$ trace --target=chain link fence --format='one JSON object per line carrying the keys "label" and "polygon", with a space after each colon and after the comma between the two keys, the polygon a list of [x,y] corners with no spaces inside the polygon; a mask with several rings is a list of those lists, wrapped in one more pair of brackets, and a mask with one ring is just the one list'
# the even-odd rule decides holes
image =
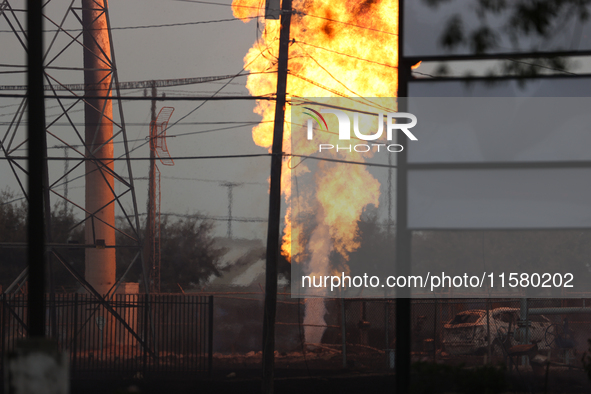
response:
{"label": "chain link fence", "polygon": [[[413,362],[421,361],[457,365],[480,365],[504,363],[509,366],[535,368],[535,363],[570,369],[580,369],[582,354],[588,350],[588,340],[591,336],[591,301],[586,299],[422,299],[412,301],[411,326],[411,356]],[[396,301],[387,299],[291,299],[288,293],[282,293],[278,301],[276,337],[276,363],[278,368],[336,370],[345,368],[387,373],[395,367],[396,331]],[[259,368],[260,358],[263,305],[263,293],[252,293],[247,295],[216,295],[215,315],[214,368]]]}
{"label": "chain link fence", "polygon": [[[188,295],[157,295],[150,298],[151,314],[146,314],[147,300],[144,295],[117,296],[111,304],[120,318],[115,318],[91,297],[79,294],[60,294],[48,299],[48,335],[57,339],[61,347],[70,351],[72,369],[75,376],[151,373],[177,374],[213,371],[218,372],[248,370],[258,374],[261,363],[263,302],[265,295],[261,292],[231,292]],[[422,299],[411,301],[411,356],[413,362],[434,362],[440,364],[472,366],[503,363],[509,367],[539,371],[549,367],[567,370],[582,370],[582,354],[588,350],[588,341],[591,336],[591,299]],[[297,375],[305,375],[313,371],[338,371],[391,372],[395,366],[396,332],[396,301],[388,299],[295,299],[286,291],[278,295],[276,330],[276,368]],[[2,298],[2,351],[9,351],[17,340],[27,336],[26,297]],[[213,304],[212,321],[209,315]]]}

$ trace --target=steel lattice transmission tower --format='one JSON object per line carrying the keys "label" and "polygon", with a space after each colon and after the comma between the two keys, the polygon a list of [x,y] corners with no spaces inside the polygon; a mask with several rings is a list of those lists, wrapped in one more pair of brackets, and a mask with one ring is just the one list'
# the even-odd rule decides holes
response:
{"label": "steel lattice transmission tower", "polygon": [[[98,296],[115,293],[117,285],[115,257],[118,246],[114,240],[117,233],[126,240],[126,247],[135,250],[126,266],[142,260],[142,244],[136,196],[123,110],[120,95],[115,54],[111,32],[107,0],[73,0],[69,1],[48,1],[44,6],[47,47],[45,51],[46,113],[48,158],[45,170],[45,219],[49,222],[53,207],[70,210],[78,220],[70,230],[85,226],[85,244],[76,246],[85,249],[85,275],[75,271],[62,255],[62,248],[73,246],[57,244],[48,239],[49,251],[52,261],[62,263],[88,291]],[[13,34],[0,34],[0,46],[11,53],[22,52],[22,56],[4,57],[0,64],[0,85],[15,86],[24,85],[26,67],[25,58],[26,48],[25,9],[23,0],[0,0],[0,30],[10,30]],[[25,166],[26,128],[24,124],[27,99],[23,97],[0,97],[0,107],[9,108],[15,112],[3,111],[10,119],[0,125],[0,152],[4,157],[0,169],[1,173],[12,172],[25,198],[28,194],[24,187],[27,174]],[[77,188],[85,189],[84,193],[73,192]],[[115,222],[115,214],[124,219]],[[64,166],[63,159],[68,160],[68,165]],[[25,274],[17,279],[24,280]]]}

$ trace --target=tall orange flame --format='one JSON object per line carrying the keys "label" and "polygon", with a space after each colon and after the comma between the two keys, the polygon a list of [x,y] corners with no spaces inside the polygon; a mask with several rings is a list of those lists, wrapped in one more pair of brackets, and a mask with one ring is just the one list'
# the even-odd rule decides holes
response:
{"label": "tall orange flame", "polygon": [[[397,65],[398,61],[397,28],[398,2],[390,0],[343,1],[339,2],[324,0],[295,0],[293,4],[294,14],[292,18],[291,37],[287,91],[290,97],[333,97],[337,96],[360,97],[395,97],[397,89]],[[348,192],[359,192],[348,196],[352,200],[359,199],[356,205],[353,200],[347,217],[338,217],[334,204],[342,194],[338,194],[343,185],[338,174],[326,174],[331,179],[330,186],[323,187],[320,193],[329,223],[333,225],[339,224],[338,228],[331,227],[331,235],[337,239],[336,247],[341,254],[346,255],[356,248],[355,240],[348,235],[357,233],[343,229],[346,220],[353,226],[363,207],[369,203],[376,203],[379,186],[376,181],[368,197],[368,185],[364,183],[363,187],[348,186]],[[278,53],[279,21],[267,20],[261,36],[244,58],[245,68],[253,74],[248,77],[247,86],[252,95],[274,93],[276,88],[276,74],[263,72],[276,71]],[[264,121],[253,129],[253,139],[256,144],[271,149],[273,130],[274,102],[260,101],[254,111],[261,115]],[[264,13],[260,0],[233,0],[233,14],[246,22]],[[285,223],[287,223],[282,250],[287,257],[291,255],[290,209]],[[291,198],[289,168],[284,165],[283,190],[286,201]],[[349,174],[343,179],[362,179],[366,182],[373,177],[362,167],[358,167],[355,174]],[[291,129],[288,121],[285,130],[284,151],[291,152]]]}
{"label": "tall orange flame", "polygon": [[[293,0],[293,9],[287,90],[289,98],[310,97],[395,97],[397,90],[398,45],[397,40],[398,0],[346,0],[338,2],[327,0]],[[379,203],[379,183],[362,165],[340,166],[325,162],[319,164],[316,173],[315,209],[318,224],[307,246],[311,256],[309,266],[311,274],[321,275],[330,274],[331,269],[327,256],[333,251],[346,258],[359,247],[357,223],[365,206]],[[266,20],[261,36],[244,58],[245,69],[251,72],[246,86],[253,95],[275,93],[280,21]],[[259,101],[254,111],[262,116],[262,122],[252,129],[254,143],[270,150],[273,136],[274,101]],[[291,256],[291,242],[302,242],[303,223],[292,222],[292,210],[288,207],[282,249],[284,256],[297,260],[297,256]],[[233,14],[246,22],[265,13],[261,0],[233,0]],[[289,202],[292,197],[290,165],[283,165],[282,188],[285,199]],[[287,110],[284,138],[284,152],[291,152],[291,126],[290,114]],[[297,153],[312,154],[310,147],[298,146]],[[308,171],[304,163],[298,165],[298,174]],[[298,202],[303,206],[311,202],[301,197]],[[364,161],[360,155],[356,160]]]}

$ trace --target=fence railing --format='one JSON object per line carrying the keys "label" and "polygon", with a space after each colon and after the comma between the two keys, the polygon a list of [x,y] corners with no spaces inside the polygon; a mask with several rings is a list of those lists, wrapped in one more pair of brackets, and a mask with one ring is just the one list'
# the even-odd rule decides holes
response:
{"label": "fence railing", "polygon": [[[166,294],[151,295],[139,294],[116,294],[107,307],[93,296],[85,294],[55,294],[46,296],[46,336],[56,340],[60,349],[68,351],[70,358],[71,377],[76,378],[107,376],[121,378],[152,376],[159,374],[210,374],[212,369],[213,341],[213,296],[206,296]],[[18,340],[26,338],[28,333],[27,318],[27,295],[12,295],[2,294],[0,309],[0,350],[3,355],[14,348]]]}

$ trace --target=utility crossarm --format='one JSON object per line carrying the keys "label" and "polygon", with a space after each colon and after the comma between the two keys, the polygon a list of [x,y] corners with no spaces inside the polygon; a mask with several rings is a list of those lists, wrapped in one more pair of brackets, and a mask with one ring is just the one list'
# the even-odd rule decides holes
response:
{"label": "utility crossarm", "polygon": [[[121,82],[116,85],[121,89],[131,89],[150,88],[154,86],[159,87],[167,87],[187,85],[211,82],[233,78],[237,75],[224,75],[222,76],[213,76],[173,79],[151,80],[141,81]],[[45,85],[44,88],[47,91],[51,90],[62,91],[82,91],[86,88],[85,84],[58,84],[56,85]],[[0,90],[26,90],[28,86],[24,85],[0,85]],[[107,90],[111,87],[109,83],[103,83],[89,86],[94,87],[98,90]],[[115,90],[115,86],[113,86],[112,90]]]}

